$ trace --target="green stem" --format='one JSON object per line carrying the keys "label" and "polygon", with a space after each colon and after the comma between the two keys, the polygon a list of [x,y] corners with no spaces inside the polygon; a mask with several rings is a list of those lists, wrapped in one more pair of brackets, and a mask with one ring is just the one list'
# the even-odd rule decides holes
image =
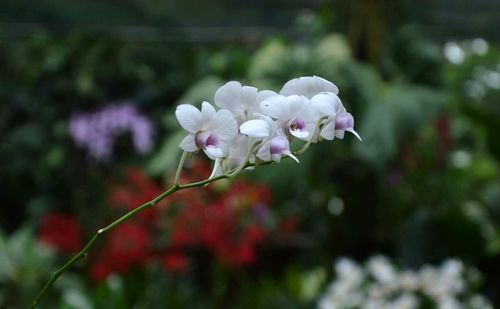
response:
{"label": "green stem", "polygon": [[249,147],[248,151],[244,160],[234,171],[226,173],[225,174],[227,178],[231,178],[235,176],[240,173],[243,169],[249,166],[249,161],[252,154],[257,144],[256,142]]}
{"label": "green stem", "polygon": [[197,187],[201,187],[212,182],[222,179],[227,178],[226,174],[201,181],[182,185],[176,184],[161,194],[150,201],[145,203],[124,215],[110,224],[98,230],[84,247],[83,249],[74,256],[65,264],[52,274],[50,278],[31,303],[30,308],[36,308],[43,297],[58,278],[61,275],[73,265],[81,259],[86,257],[88,253],[98,239],[104,234],[144,210],[144,209],[152,207],[170,195],[177,191],[189,188]]}
{"label": "green stem", "polygon": [[[182,185],[178,183],[180,171],[188,153],[184,152],[182,156],[176,173],[175,184],[166,191],[149,201],[132,210],[108,225],[98,230],[83,248],[67,262],[55,272],[52,275],[31,303],[30,308],[36,308],[46,293],[58,278],[72,266],[81,259],[86,257],[88,253],[95,243],[102,235],[146,209],[154,206],[164,199],[177,191],[195,187],[202,187],[210,183],[223,179],[233,177],[243,169],[255,165],[254,163],[243,163],[236,171],[229,174],[230,175],[224,174],[204,180]],[[267,161],[259,163],[261,165],[272,164],[274,161]]]}

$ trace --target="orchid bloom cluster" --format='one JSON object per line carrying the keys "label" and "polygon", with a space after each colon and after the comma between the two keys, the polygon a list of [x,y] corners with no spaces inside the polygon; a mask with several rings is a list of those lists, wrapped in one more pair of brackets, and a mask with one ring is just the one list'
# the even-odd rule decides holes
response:
{"label": "orchid bloom cluster", "polygon": [[[346,131],[354,134],[357,138],[361,139],[354,129],[354,118],[344,107],[338,95],[339,91],[336,85],[318,76],[308,76],[292,79],[285,84],[279,93],[268,90],[259,90],[254,87],[241,85],[238,81],[230,81],[217,90],[214,97],[214,104],[221,109],[217,110],[208,102],[202,102],[201,110],[190,104],[182,104],[177,107],[175,114],[179,123],[189,133],[178,146],[186,152],[191,153],[203,150],[209,158],[216,161],[214,171],[221,173],[251,163],[274,161],[279,162],[283,156],[288,156],[299,162],[295,155],[302,153],[310,144],[325,140],[342,139]],[[293,138],[306,142],[301,150],[294,152],[289,148]]]}

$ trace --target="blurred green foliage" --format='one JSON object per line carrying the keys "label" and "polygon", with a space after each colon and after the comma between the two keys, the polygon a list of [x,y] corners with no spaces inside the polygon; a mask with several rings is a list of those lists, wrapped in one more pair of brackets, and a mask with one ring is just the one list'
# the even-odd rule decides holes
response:
{"label": "blurred green foliage", "polygon": [[[164,178],[176,167],[179,152],[176,146],[181,136],[172,111],[176,103],[200,104],[202,100],[212,101],[215,90],[227,80],[236,79],[253,86],[278,90],[280,85],[294,77],[315,74],[335,82],[341,90],[340,98],[356,119],[356,127],[364,140],[361,144],[348,135],[344,140],[315,145],[302,157],[299,165],[290,161],[245,172],[245,176],[271,185],[275,198],[275,211],[280,216],[294,215],[299,218],[299,236],[280,250],[263,248],[261,263],[250,269],[217,269],[194,275],[164,274],[154,266],[111,277],[101,284],[90,283],[80,269],[61,278],[49,302],[62,308],[187,307],[296,308],[311,307],[326,282],[327,272],[336,256],[347,255],[360,260],[379,252],[390,256],[401,265],[412,267],[454,256],[476,266],[485,274],[485,292],[493,299],[500,286],[500,268],[497,262],[500,252],[500,144],[496,135],[500,130],[498,101],[500,97],[500,49],[491,45],[485,54],[474,54],[462,46],[467,55],[461,63],[453,64],[443,56],[442,47],[430,41],[416,27],[403,27],[388,41],[378,65],[358,61],[344,34],[324,34],[324,28],[297,41],[271,36],[258,46],[172,46],[161,42],[140,43],[79,31],[61,37],[39,32],[24,40],[0,44],[0,139],[2,143],[0,150],[0,225],[7,233],[0,234],[0,306],[21,307],[57,263],[59,258],[37,246],[33,231],[44,213],[56,209],[75,214],[90,233],[103,223],[109,179],[120,176],[124,168],[132,164],[143,166],[153,177]],[[91,110],[122,100],[133,100],[157,125],[157,147],[147,158],[132,154],[127,138],[117,145],[117,156],[109,163],[92,162],[73,143],[67,131],[68,121],[75,112]],[[302,22],[319,28],[314,19]]]}

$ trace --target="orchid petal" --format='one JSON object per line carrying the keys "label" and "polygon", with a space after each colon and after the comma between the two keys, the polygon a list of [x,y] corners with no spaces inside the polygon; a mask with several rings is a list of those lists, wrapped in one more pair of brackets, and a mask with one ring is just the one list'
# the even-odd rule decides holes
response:
{"label": "orchid petal", "polygon": [[340,138],[338,139],[343,139],[345,134],[345,131],[343,130],[336,130],[335,133],[335,137]]}
{"label": "orchid petal", "polygon": [[204,124],[208,124],[213,117],[215,116],[216,112],[215,108],[209,103],[205,101],[202,104],[201,110],[202,118],[202,123]]}
{"label": "orchid petal", "polygon": [[245,107],[246,110],[253,110],[255,104],[258,91],[258,89],[254,87],[248,86],[243,86],[240,91],[240,104]]}
{"label": "orchid petal", "polygon": [[279,95],[275,95],[277,96],[272,96],[268,98],[261,102],[260,106],[261,110],[264,114],[269,116],[273,118],[285,121],[290,119],[293,115],[291,114],[289,109],[287,97]]}
{"label": "orchid petal", "polygon": [[308,112],[313,110],[307,105],[309,105],[309,101],[304,96],[292,95],[286,98],[288,102],[288,108],[290,112],[290,114],[294,113],[293,117],[300,113],[300,111],[304,110],[304,112]]}
{"label": "orchid petal", "polygon": [[264,100],[273,96],[279,95],[275,92],[270,90],[262,90],[257,93],[256,100],[257,103],[261,103]]}
{"label": "orchid petal", "polygon": [[272,129],[267,121],[262,119],[253,119],[255,120],[250,120],[244,123],[240,126],[240,132],[243,134],[256,138],[261,138],[268,137],[271,133]]}
{"label": "orchid petal", "polygon": [[224,152],[222,148],[213,146],[207,146],[207,147],[203,149],[206,154],[210,159],[214,160],[218,158],[220,158],[224,156]]}
{"label": "orchid petal", "polygon": [[239,82],[235,81],[230,81],[218,89],[215,94],[214,99],[216,105],[222,108],[227,108],[225,109],[233,110],[237,102],[235,100],[236,97],[239,97],[241,88],[242,86]]}
{"label": "orchid petal", "polygon": [[326,124],[326,126],[325,124],[321,130],[320,135],[323,138],[327,140],[333,140],[335,137],[335,123],[334,121],[331,121]]}
{"label": "orchid petal", "polygon": [[259,158],[264,161],[269,161],[271,158],[270,150],[270,146],[271,146],[269,141],[264,141],[259,147],[259,148],[256,155]]}
{"label": "orchid petal", "polygon": [[219,139],[226,141],[228,141],[234,138],[238,132],[238,126],[236,121],[234,117],[229,110],[223,109],[218,111],[210,124],[210,128],[216,133]]}
{"label": "orchid petal", "polygon": [[179,147],[185,151],[190,152],[194,152],[198,150],[198,147],[196,146],[195,139],[195,135],[191,134],[189,134],[183,139],[179,145]]}
{"label": "orchid petal", "polygon": [[188,104],[182,104],[177,107],[175,114],[178,121],[182,128],[183,128],[190,133],[195,133],[201,128],[202,122],[202,114],[197,108],[192,105]]}
{"label": "orchid petal", "polygon": [[255,108],[256,100],[258,89],[254,87],[246,86],[242,86],[240,82],[234,81],[230,81],[216,91],[214,98],[215,104],[221,108],[225,108],[231,111],[236,116],[242,115],[244,111],[251,111]]}
{"label": "orchid petal", "polygon": [[333,116],[339,111],[342,104],[340,98],[336,95],[332,93],[321,93],[316,95],[311,99],[311,103],[313,107],[321,113],[328,116]]}
{"label": "orchid petal", "polygon": [[293,79],[289,81],[285,84],[279,94],[286,96],[295,95],[302,95],[308,98],[311,98],[315,95],[322,92],[331,92],[338,95],[338,90],[337,86],[323,78],[316,76],[307,76]]}
{"label": "orchid petal", "polygon": [[293,130],[290,130],[290,133],[295,137],[302,140],[307,140],[307,137],[311,134],[307,131]]}

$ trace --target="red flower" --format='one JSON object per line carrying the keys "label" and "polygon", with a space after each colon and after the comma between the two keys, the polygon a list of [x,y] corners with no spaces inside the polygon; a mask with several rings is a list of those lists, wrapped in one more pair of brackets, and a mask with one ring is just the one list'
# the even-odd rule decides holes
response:
{"label": "red flower", "polygon": [[150,241],[149,236],[145,230],[139,225],[131,222],[120,225],[112,231],[111,231],[107,242],[106,253],[107,259],[112,262],[114,266],[113,269],[117,271],[125,271],[133,264],[144,262],[149,256],[149,247]]}
{"label": "red flower", "polygon": [[98,261],[92,266],[92,267],[90,271],[90,277],[93,281],[98,282],[103,280],[107,278],[113,271],[110,265],[109,266],[110,262],[103,259]]}
{"label": "red flower", "polygon": [[110,274],[114,272],[125,272],[131,267],[145,262],[151,256],[150,244],[150,240],[149,236],[144,228],[138,224],[133,222],[127,222],[118,226],[110,232],[109,236],[106,240],[104,251],[95,263],[91,271],[91,277],[95,280],[100,280],[104,279]]}
{"label": "red flower", "polygon": [[[164,191],[161,185],[148,178],[146,174],[142,170],[135,168],[129,168],[126,173],[126,184],[119,186],[117,186],[110,192],[109,201],[112,207],[121,207],[130,210],[134,209],[156,197]],[[141,222],[148,223],[155,222],[158,217],[159,209],[160,208],[165,205],[165,202],[160,202],[160,204],[152,208],[147,209],[141,212],[138,216]]]}
{"label": "red flower", "polygon": [[82,232],[77,220],[72,216],[60,213],[48,213],[41,220],[41,224],[39,238],[41,242],[62,252],[69,253],[73,253],[79,250],[82,246]]}
{"label": "red flower", "polygon": [[162,262],[163,267],[164,267],[167,272],[183,272],[187,270],[189,266],[189,262],[186,256],[186,255],[181,252],[177,251],[172,251],[174,252],[169,252],[164,255]]}

